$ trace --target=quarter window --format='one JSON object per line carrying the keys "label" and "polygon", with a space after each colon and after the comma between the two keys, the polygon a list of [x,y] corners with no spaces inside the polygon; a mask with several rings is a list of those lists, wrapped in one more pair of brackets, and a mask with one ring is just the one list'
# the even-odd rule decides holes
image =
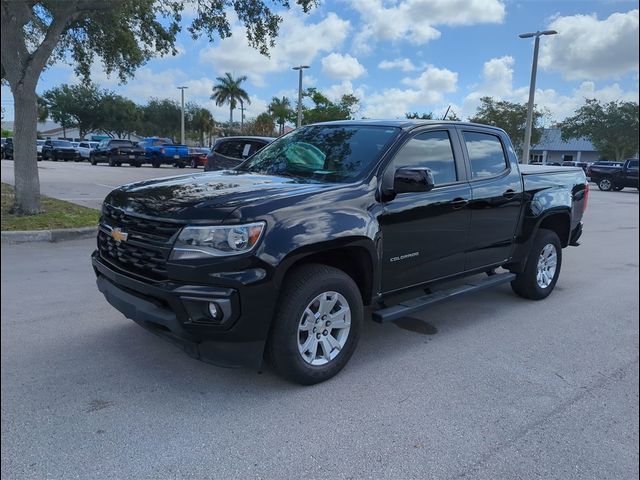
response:
{"label": "quarter window", "polygon": [[398,153],[394,160],[395,169],[404,167],[415,168],[429,168],[433,174],[435,185],[440,185],[450,183],[457,181],[457,176],[453,151],[449,135],[447,131],[432,131],[419,134],[409,140]]}
{"label": "quarter window", "polygon": [[463,132],[464,137],[469,157],[472,179],[477,179],[495,176],[507,170],[507,160],[500,139],[494,135],[475,132]]}

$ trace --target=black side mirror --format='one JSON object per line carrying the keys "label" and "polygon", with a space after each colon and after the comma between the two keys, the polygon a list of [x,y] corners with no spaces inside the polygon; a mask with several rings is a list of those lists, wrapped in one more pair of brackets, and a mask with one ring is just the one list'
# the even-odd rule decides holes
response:
{"label": "black side mirror", "polygon": [[431,170],[427,168],[400,168],[395,171],[393,189],[396,194],[411,192],[428,192],[434,188],[434,179]]}

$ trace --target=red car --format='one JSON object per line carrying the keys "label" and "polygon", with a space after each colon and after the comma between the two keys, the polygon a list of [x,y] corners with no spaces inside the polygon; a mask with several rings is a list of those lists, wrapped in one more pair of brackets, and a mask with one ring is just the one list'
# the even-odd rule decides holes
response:
{"label": "red car", "polygon": [[209,149],[205,148],[193,147],[188,148],[189,154],[189,161],[188,165],[192,168],[197,168],[200,166],[206,166],[207,161],[207,157],[209,153]]}

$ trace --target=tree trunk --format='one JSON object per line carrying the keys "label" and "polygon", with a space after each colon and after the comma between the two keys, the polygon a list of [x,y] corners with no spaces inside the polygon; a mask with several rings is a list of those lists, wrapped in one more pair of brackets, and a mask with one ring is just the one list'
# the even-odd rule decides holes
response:
{"label": "tree trunk", "polygon": [[20,92],[14,92],[14,167],[15,189],[15,212],[19,214],[33,215],[40,213],[40,188],[38,170],[36,145],[37,135],[37,99],[35,91],[35,83],[33,86],[22,84]]}
{"label": "tree trunk", "polygon": [[66,127],[64,123],[62,124],[63,132],[63,136],[66,140]]}
{"label": "tree trunk", "polygon": [[230,105],[230,127],[232,130],[233,126],[233,108],[231,104]]}

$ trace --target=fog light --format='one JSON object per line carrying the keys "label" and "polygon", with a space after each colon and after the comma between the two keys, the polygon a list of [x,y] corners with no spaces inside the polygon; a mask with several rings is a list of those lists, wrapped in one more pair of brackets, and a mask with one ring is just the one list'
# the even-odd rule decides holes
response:
{"label": "fog light", "polygon": [[209,302],[208,307],[209,313],[212,319],[215,320],[220,320],[222,316],[222,313],[220,308],[218,304],[214,302]]}

